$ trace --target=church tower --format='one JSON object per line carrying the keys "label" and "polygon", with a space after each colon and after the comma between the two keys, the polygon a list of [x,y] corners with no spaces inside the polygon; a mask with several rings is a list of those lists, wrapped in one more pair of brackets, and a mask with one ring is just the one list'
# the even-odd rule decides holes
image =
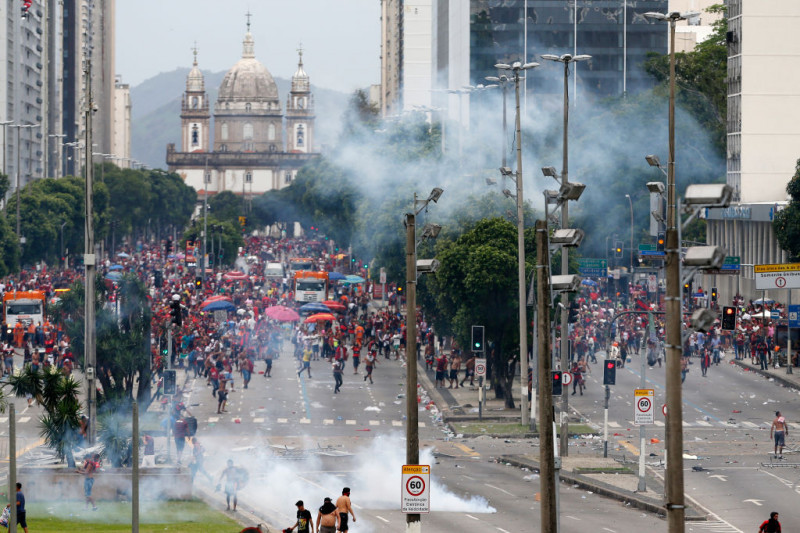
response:
{"label": "church tower", "polygon": [[193,50],[194,57],[193,66],[187,77],[186,90],[183,96],[181,116],[182,144],[182,152],[210,151],[210,120],[209,105],[204,84],[204,76],[198,67],[197,58],[197,50],[196,46]]}
{"label": "church tower", "polygon": [[298,68],[292,78],[291,89],[287,99],[286,114],[286,124],[287,152],[294,153],[314,153],[314,100],[310,90],[309,77],[303,69],[302,48],[298,50],[299,56]]}

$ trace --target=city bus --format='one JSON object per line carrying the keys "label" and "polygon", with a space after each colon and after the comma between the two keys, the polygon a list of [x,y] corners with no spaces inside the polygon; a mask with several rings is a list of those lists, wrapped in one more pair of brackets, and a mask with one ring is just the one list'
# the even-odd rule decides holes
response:
{"label": "city bus", "polygon": [[317,272],[299,271],[294,275],[295,301],[300,303],[321,302],[328,300],[328,291],[329,279],[328,272],[321,271]]}

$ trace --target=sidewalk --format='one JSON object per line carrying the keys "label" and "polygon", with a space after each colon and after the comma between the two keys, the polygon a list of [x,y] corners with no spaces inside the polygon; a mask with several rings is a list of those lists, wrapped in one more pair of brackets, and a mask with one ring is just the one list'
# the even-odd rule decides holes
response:
{"label": "sidewalk", "polygon": [[777,368],[770,367],[766,370],[761,370],[759,364],[752,365],[750,357],[740,360],[733,359],[731,353],[731,363],[738,366],[746,371],[750,371],[761,375],[785,386],[800,390],[800,368],[795,367],[791,368],[792,373],[788,375],[786,366]]}
{"label": "sidewalk", "polygon": [[[570,456],[562,458],[561,480],[588,491],[618,500],[632,507],[665,516],[663,470],[658,478],[648,467],[645,479],[647,488],[646,492],[638,492],[638,457],[631,457],[630,451],[623,453],[611,453],[612,442],[609,440],[609,457],[603,458],[602,449],[597,447],[597,440],[569,439],[581,444],[574,447],[570,445]],[[420,361],[418,368],[418,381],[428,394],[442,414],[442,421],[449,425],[454,434],[458,434],[459,422],[479,423],[477,378],[474,387],[465,386],[451,389],[434,387],[435,372],[425,370],[424,361]],[[492,423],[520,423],[519,396],[515,394],[516,409],[507,409],[503,399],[495,399],[494,391],[488,390],[483,408],[483,420],[490,428]],[[533,453],[499,456],[498,462],[539,472],[539,456],[538,449]],[[687,502],[686,521],[705,521],[707,516]],[[537,438],[536,433],[521,433],[514,435],[491,434],[487,431],[484,435],[500,438]],[[520,380],[518,375],[513,386],[516,394],[520,389]],[[581,423],[581,418],[572,416],[569,423]],[[459,380],[463,378],[463,370],[459,375]],[[654,458],[647,458],[649,463]]]}

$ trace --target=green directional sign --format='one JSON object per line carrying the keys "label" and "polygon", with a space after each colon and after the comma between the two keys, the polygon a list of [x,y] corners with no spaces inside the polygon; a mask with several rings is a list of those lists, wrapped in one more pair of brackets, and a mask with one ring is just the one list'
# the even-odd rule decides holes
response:
{"label": "green directional sign", "polygon": [[604,259],[580,258],[578,260],[579,270],[579,274],[584,277],[603,277],[607,276],[607,261]]}
{"label": "green directional sign", "polygon": [[652,244],[639,244],[638,247],[639,252],[646,251],[656,251],[656,245]]}
{"label": "green directional sign", "polygon": [[604,259],[578,258],[578,263],[580,268],[607,268],[607,261]]}

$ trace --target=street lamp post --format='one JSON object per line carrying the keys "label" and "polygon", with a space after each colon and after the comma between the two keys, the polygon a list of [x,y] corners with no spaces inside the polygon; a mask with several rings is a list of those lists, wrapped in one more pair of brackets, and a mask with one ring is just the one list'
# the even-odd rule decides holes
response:
{"label": "street lamp post", "polygon": [[16,171],[16,233],[20,243],[23,243],[21,235],[20,216],[20,200],[21,178],[20,167],[21,163],[20,158],[21,148],[20,131],[23,127],[27,129],[40,126],[37,124],[26,124],[28,125],[8,124],[12,127],[17,129],[16,150],[17,154]]}
{"label": "street lamp post", "polygon": [[[564,67],[563,116],[563,144],[561,181],[562,186],[568,183],[568,133],[569,107],[568,80],[570,63],[591,59],[590,55],[579,55],[565,54],[558,56],[548,54],[540,56],[544,59],[563,63]],[[569,368],[568,308],[568,295],[564,294],[560,297],[563,304],[561,311],[561,371],[566,372]],[[568,456],[568,394],[562,394],[561,414],[562,420],[560,438],[560,452],[562,456]],[[561,252],[561,275],[569,275],[569,260],[568,249],[563,248]],[[561,228],[569,228],[568,213],[568,202],[564,201],[561,210]]]}
{"label": "street lamp post", "polygon": [[[524,246],[523,173],[521,143],[520,81],[522,72],[538,67],[539,63],[533,62],[523,64],[518,61],[511,64],[497,63],[494,68],[511,72],[510,78],[514,79],[515,89],[515,102],[516,108],[515,119],[517,167],[516,176],[517,235],[518,239],[518,294],[519,316],[519,348],[521,383],[520,403],[521,407],[521,420],[523,427],[531,424],[528,402],[528,389],[527,385],[528,371],[527,326],[525,250]],[[504,167],[503,175],[511,176],[510,172]]]}
{"label": "street lamp post", "polygon": [[[417,272],[416,249],[416,216],[432,201],[436,204],[443,191],[439,188],[434,188],[426,200],[418,200],[415,193],[412,212],[405,214],[406,239],[406,363],[406,370],[407,374],[406,385],[406,465],[419,465],[418,405],[417,400],[417,368],[418,364],[416,356],[416,292]],[[408,513],[406,517],[406,531],[410,533],[421,533],[421,519],[419,513]]]}
{"label": "street lamp post", "polygon": [[67,136],[65,134],[49,134],[48,138],[56,138],[56,159],[57,163],[55,166],[55,170],[56,170],[54,178],[59,179],[61,176],[61,163],[62,165],[61,150],[62,146],[61,139]]}
{"label": "street lamp post", "polygon": [[634,234],[634,221],[632,199],[630,195],[626,193],[625,197],[629,200],[630,212],[630,221],[631,219],[630,228],[630,265],[629,267],[631,275],[633,272],[633,258],[634,254],[633,250]]}
{"label": "street lamp post", "polygon": [[670,50],[669,107],[668,117],[669,141],[669,154],[667,176],[667,193],[666,270],[666,396],[667,417],[666,424],[667,464],[666,481],[666,504],[669,533],[682,533],[684,529],[685,508],[683,462],[681,366],[682,346],[681,329],[680,252],[678,239],[677,202],[675,187],[675,50],[676,21],[684,20],[691,15],[672,12],[666,14],[650,12],[644,15],[651,19],[668,21],[670,26]]}
{"label": "street lamp post", "polygon": [[507,142],[507,87],[511,80],[508,76],[504,75],[498,76],[489,76],[484,79],[494,82],[500,85],[502,89],[502,139],[502,161],[501,163],[503,167],[507,166],[507,153],[508,149]]}

